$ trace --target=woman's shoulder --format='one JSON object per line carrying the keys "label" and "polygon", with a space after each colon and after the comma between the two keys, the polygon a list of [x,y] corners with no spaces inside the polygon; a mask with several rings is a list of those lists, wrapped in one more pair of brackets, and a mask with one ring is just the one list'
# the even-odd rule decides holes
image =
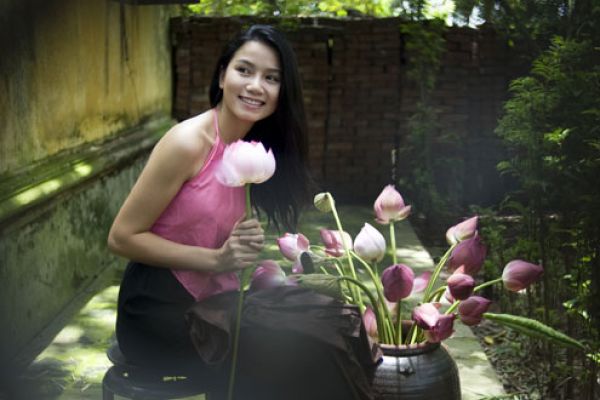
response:
{"label": "woman's shoulder", "polygon": [[215,136],[211,129],[212,123],[210,112],[206,112],[182,121],[173,126],[161,139],[155,147],[154,152],[159,152],[177,162],[190,166],[190,175],[194,175],[201,167],[215,142]]}

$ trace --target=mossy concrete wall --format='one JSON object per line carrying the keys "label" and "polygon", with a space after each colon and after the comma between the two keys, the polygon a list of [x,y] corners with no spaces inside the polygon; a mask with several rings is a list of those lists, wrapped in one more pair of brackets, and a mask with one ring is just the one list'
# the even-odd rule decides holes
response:
{"label": "mossy concrete wall", "polygon": [[171,103],[171,59],[168,38],[169,19],[173,12],[173,6],[138,6],[124,5],[112,0],[0,0],[0,122],[0,173],[8,172],[77,145],[107,137],[138,123],[142,119],[160,112],[169,112]]}
{"label": "mossy concrete wall", "polygon": [[[52,165],[52,171],[61,171],[55,164],[63,162],[65,154],[76,159],[78,154],[91,154],[135,131],[137,137],[157,137],[156,127],[148,128],[152,121],[170,119],[172,99],[171,51],[169,37],[169,20],[179,10],[173,6],[147,6],[125,5],[113,0],[0,0],[0,202],[19,191],[19,184],[25,186],[40,179],[40,165]],[[90,291],[109,267],[122,266],[124,262],[109,254],[106,248],[106,236],[113,218],[140,170],[154,140],[129,140],[130,150],[111,163],[79,164],[72,168],[85,168],[81,180],[67,189],[60,188],[61,176],[52,177],[58,188],[38,202],[3,220],[0,214],[0,373],[14,372],[32,360],[62,327],[60,322],[77,310],[76,305],[92,295]],[[94,165],[107,165],[106,169],[87,174]],[[99,157],[108,157],[106,152],[98,152]]]}

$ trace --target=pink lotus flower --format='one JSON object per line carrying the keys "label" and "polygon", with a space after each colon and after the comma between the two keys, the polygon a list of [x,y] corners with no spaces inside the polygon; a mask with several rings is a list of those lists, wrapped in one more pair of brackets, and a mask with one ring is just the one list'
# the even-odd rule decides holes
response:
{"label": "pink lotus flower", "polygon": [[470,297],[473,292],[475,285],[475,280],[469,275],[462,273],[454,272],[447,280],[448,289],[454,299],[460,300],[464,300]]}
{"label": "pink lotus flower", "polygon": [[285,233],[283,237],[277,239],[277,243],[282,254],[288,259],[292,261],[296,260],[303,251],[308,251],[309,247],[309,240],[301,233],[297,234]]}
{"label": "pink lotus flower", "polygon": [[472,296],[467,299],[461,302],[458,307],[458,311],[460,316],[461,321],[466,325],[471,326],[479,324],[481,322],[483,313],[485,313],[488,309],[491,304],[491,301],[485,298],[478,296]]}
{"label": "pink lotus flower", "polygon": [[508,290],[516,292],[526,288],[531,284],[537,281],[543,273],[543,268],[539,265],[520,260],[513,260],[506,265],[503,271],[502,278],[505,288]]}
{"label": "pink lotus flower", "polygon": [[431,277],[432,273],[431,271],[425,271],[420,275],[416,277],[415,278],[413,282],[413,288],[411,294],[415,294],[424,291],[428,284]]}
{"label": "pink lotus flower", "polygon": [[409,296],[412,292],[414,281],[414,273],[411,268],[403,264],[395,264],[385,269],[382,274],[381,279],[385,298],[391,302],[396,302]]}
{"label": "pink lotus flower", "polygon": [[222,161],[216,173],[217,179],[223,184],[227,186],[236,187],[243,186],[250,183],[261,183],[267,180],[274,174],[276,165],[275,159],[271,149],[267,152],[262,143],[253,141],[251,142],[246,142],[242,140],[237,140],[226,147],[224,151]]}
{"label": "pink lotus flower", "polygon": [[476,234],[477,230],[478,221],[479,217],[475,216],[449,228],[446,234],[446,238],[449,244],[453,245],[462,241],[468,239],[472,237]]}
{"label": "pink lotus flower", "polygon": [[278,264],[272,260],[263,260],[261,263],[252,274],[251,283],[251,290],[260,290],[286,285],[286,279],[285,274]]}
{"label": "pink lotus flower", "polygon": [[393,185],[387,185],[383,190],[374,203],[374,210],[376,214],[376,221],[382,224],[388,224],[392,221],[399,221],[405,219],[410,214],[411,206],[406,206],[402,197],[399,192],[396,191]]}
{"label": "pink lotus flower", "polygon": [[365,311],[362,317],[365,328],[368,335],[370,337],[374,340],[377,340],[378,336],[376,317],[371,307],[366,307]]}
{"label": "pink lotus flower", "polygon": [[464,273],[473,276],[477,274],[481,268],[485,259],[487,253],[487,249],[480,239],[479,235],[476,234],[471,238],[460,242],[453,250],[448,261],[448,268],[453,271],[462,266],[464,266]]}
{"label": "pink lotus flower", "polygon": [[[340,257],[346,254],[345,253],[344,244],[340,235],[338,231],[334,230],[320,229],[320,235],[322,240],[326,248],[325,251],[328,254],[334,257]],[[343,232],[343,236],[346,243],[349,249],[352,248],[352,238],[347,232]]]}
{"label": "pink lotus flower", "polygon": [[386,244],[385,239],[379,231],[366,222],[365,224],[355,239],[354,244],[354,250],[359,256],[367,261],[380,261],[384,257],[386,249]]}

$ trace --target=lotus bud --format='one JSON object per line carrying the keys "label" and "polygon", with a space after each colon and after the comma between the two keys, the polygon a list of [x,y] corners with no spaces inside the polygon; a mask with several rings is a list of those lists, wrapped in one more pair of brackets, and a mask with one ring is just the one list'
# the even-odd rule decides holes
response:
{"label": "lotus bud", "polygon": [[367,261],[378,261],[382,260],[385,254],[386,246],[385,238],[383,236],[379,231],[366,222],[354,241],[354,250],[359,256]]}
{"label": "lotus bud", "polygon": [[453,250],[448,260],[448,268],[453,271],[462,266],[464,267],[464,273],[473,276],[477,274],[481,268],[485,259],[487,252],[486,246],[482,242],[479,235],[476,234],[471,238],[460,242]]}
{"label": "lotus bud", "polygon": [[502,278],[505,288],[508,290],[516,292],[526,288],[540,278],[543,273],[543,268],[539,265],[520,260],[513,260],[506,265],[503,271]]}
{"label": "lotus bud", "polygon": [[277,243],[281,252],[283,256],[287,258],[288,260],[295,261],[302,252],[308,251],[309,247],[309,241],[302,233],[296,234],[285,233],[283,237],[277,239]]}
{"label": "lotus bud", "polygon": [[382,274],[381,279],[384,291],[384,295],[387,300],[391,302],[396,302],[409,296],[412,291],[414,283],[414,273],[411,268],[403,264],[395,264],[385,269]]}
{"label": "lotus bud", "polygon": [[392,221],[399,221],[405,219],[410,214],[411,206],[406,206],[402,197],[399,192],[396,191],[393,185],[387,185],[383,190],[374,203],[374,209],[376,216],[376,221],[382,224],[388,224]]}
{"label": "lotus bud", "polygon": [[478,221],[479,217],[475,216],[449,228],[446,234],[446,238],[448,242],[448,244],[453,245],[458,243],[464,240],[472,237],[476,234],[477,230]]}
{"label": "lotus bud", "polygon": [[447,279],[448,289],[454,299],[460,300],[464,300],[468,298],[473,292],[475,285],[475,280],[469,275],[455,272]]}
{"label": "lotus bud", "polygon": [[343,232],[343,239],[339,232],[335,230],[320,229],[320,235],[322,240],[326,248],[325,251],[328,254],[334,257],[340,257],[345,255],[344,240],[349,249],[352,248],[352,238],[347,232]]}
{"label": "lotus bud", "polygon": [[321,192],[323,193],[318,193],[314,198],[314,204],[316,208],[320,211],[324,213],[330,212],[332,209],[332,205],[334,204],[334,200],[330,193],[328,192]]}
{"label": "lotus bud", "polygon": [[458,312],[460,316],[461,321],[466,325],[471,326],[479,324],[481,322],[483,314],[487,311],[491,304],[491,301],[485,298],[478,296],[472,296],[467,299],[462,301],[458,307]]}
{"label": "lotus bud", "polygon": [[260,290],[286,285],[286,279],[285,274],[278,264],[272,260],[264,260],[255,270],[252,275],[251,282],[251,290]]}

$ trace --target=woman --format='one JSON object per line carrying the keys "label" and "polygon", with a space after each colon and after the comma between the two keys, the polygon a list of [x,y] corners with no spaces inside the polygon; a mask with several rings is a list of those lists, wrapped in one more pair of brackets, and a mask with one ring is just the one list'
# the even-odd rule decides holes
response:
{"label": "woman", "polygon": [[244,189],[223,186],[213,175],[226,145],[239,139],[260,141],[274,152],[277,164],[275,175],[265,183],[252,186],[254,207],[265,213],[269,221],[293,231],[297,222],[299,210],[307,195],[308,177],[304,167],[306,152],[306,123],[298,71],[293,51],[282,35],[270,26],[254,25],[227,45],[216,66],[210,88],[211,110],[177,124],[156,145],[145,167],[114,221],[108,240],[109,248],[115,253],[131,260],[124,274],[118,302],[117,336],[122,352],[131,363],[160,365],[165,368],[186,366],[197,370],[202,366],[190,339],[184,315],[191,305],[219,294],[239,290],[239,283],[235,272],[254,265],[264,244],[264,232],[257,218],[244,215]]}

